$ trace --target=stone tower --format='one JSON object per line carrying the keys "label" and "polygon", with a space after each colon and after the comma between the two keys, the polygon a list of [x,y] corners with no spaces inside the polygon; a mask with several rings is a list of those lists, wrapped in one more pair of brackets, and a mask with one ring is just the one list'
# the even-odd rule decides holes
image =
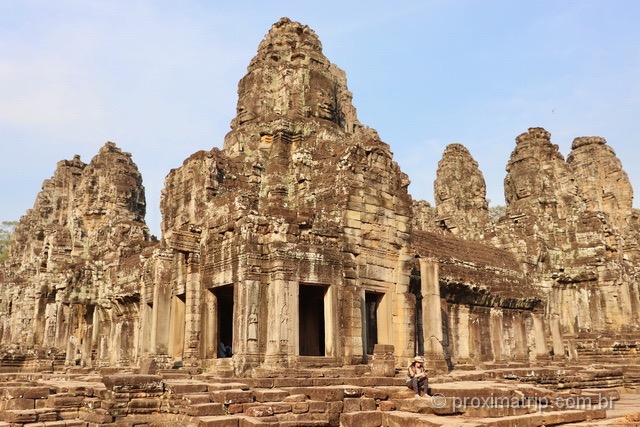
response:
{"label": "stone tower", "polygon": [[629,220],[632,214],[633,191],[628,177],[614,151],[606,142],[605,138],[597,137],[580,137],[573,140],[571,153],[567,156],[567,162],[573,173],[577,184],[586,204],[586,210],[604,212],[609,216],[612,224],[620,231],[625,231],[629,226]]}
{"label": "stone tower", "polygon": [[462,238],[468,238],[476,240],[482,240],[490,224],[488,205],[486,198],[486,185],[482,172],[478,169],[478,164],[473,158],[467,148],[460,144],[451,144],[446,147],[442,158],[439,162],[434,185],[434,197],[436,202],[437,220],[441,228],[448,230]]}
{"label": "stone tower", "polygon": [[241,371],[259,364],[274,367],[292,366],[321,356],[326,364],[360,363],[376,342],[396,342],[398,355],[408,358],[414,354],[411,326],[405,294],[409,284],[410,198],[407,192],[408,180],[393,160],[388,146],[370,129],[359,125],[343,71],[328,61],[314,32],[308,27],[284,18],[273,25],[239,84],[237,113],[222,149],[196,153],[168,175],[162,199],[163,239],[167,246],[168,268],[175,271],[169,283],[158,282],[152,311],[170,309],[179,316],[153,333],[164,334],[169,330],[170,341],[154,347],[156,353],[165,352],[173,359],[191,361],[206,359],[218,365],[232,362],[217,359],[218,344],[232,344],[234,369]]}
{"label": "stone tower", "polygon": [[[10,259],[2,283],[3,296],[2,343],[29,349],[37,354],[46,351],[64,354],[68,363],[92,359],[98,364],[131,363],[136,359],[131,303],[136,302],[135,287],[126,287],[130,265],[139,263],[138,255],[151,243],[149,231],[144,222],[146,206],[144,189],[141,176],[129,153],[122,152],[113,142],[107,142],[87,165],[79,157],[59,162],[53,177],[44,182],[33,206],[21,219],[12,238]],[[113,339],[116,330],[125,331],[131,327],[130,333]]]}

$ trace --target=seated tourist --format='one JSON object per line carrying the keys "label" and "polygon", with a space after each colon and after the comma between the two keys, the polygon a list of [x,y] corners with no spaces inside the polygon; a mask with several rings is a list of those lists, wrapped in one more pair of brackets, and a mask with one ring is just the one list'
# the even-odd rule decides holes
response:
{"label": "seated tourist", "polygon": [[426,370],[424,366],[424,358],[420,356],[416,356],[408,368],[408,377],[406,381],[407,386],[413,390],[415,394],[415,397],[421,397],[421,392],[425,397],[429,396],[428,391],[428,379]]}

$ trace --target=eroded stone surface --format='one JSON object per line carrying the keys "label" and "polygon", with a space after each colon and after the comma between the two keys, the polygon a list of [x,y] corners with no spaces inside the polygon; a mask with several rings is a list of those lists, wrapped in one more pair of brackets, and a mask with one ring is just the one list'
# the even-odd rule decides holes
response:
{"label": "eroded stone surface", "polygon": [[575,181],[586,204],[585,209],[589,211],[603,212],[609,215],[611,223],[621,231],[625,231],[628,227],[632,209],[633,191],[628,177],[614,151],[607,143],[605,139],[600,137],[580,137],[573,140],[571,153],[567,156],[567,163],[573,172]]}
{"label": "eroded stone surface", "polygon": [[[32,209],[19,221],[11,245],[11,256],[2,281],[3,291],[2,346],[34,350],[49,363],[55,363],[58,353],[66,354],[66,363],[74,364],[89,356],[106,364],[134,360],[133,329],[125,333],[132,321],[127,312],[127,303],[137,300],[139,255],[151,242],[149,231],[143,220],[146,207],[142,179],[129,153],[122,152],[114,143],[107,142],[89,164],[83,163],[77,155],[73,160],[59,162],[53,177],[45,181]],[[101,326],[94,324],[94,318],[99,318],[126,335],[118,340],[112,340]],[[93,334],[102,336],[92,343],[90,338]]]}
{"label": "eroded stone surface", "polygon": [[486,198],[486,185],[482,172],[478,169],[478,164],[473,158],[468,150],[462,144],[451,144],[446,147],[442,158],[439,162],[434,187],[434,195],[439,226],[462,238],[470,238],[476,240],[483,239],[485,231],[490,224],[488,205]]}
{"label": "eroded stone surface", "polygon": [[[639,214],[631,208],[632,189],[618,159],[601,137],[577,138],[566,162],[543,128],[533,128],[517,137],[505,180],[506,215],[494,222],[489,217],[483,176],[468,150],[458,143],[446,147],[434,184],[436,207],[412,199],[407,189],[409,181],[375,131],[359,123],[344,73],[324,56],[319,38],[309,27],[283,18],[272,26],[239,84],[237,113],[222,148],[196,152],[167,174],[161,198],[162,238],[153,243],[144,222],[145,201],[141,178],[130,155],[108,142],[88,165],[77,158],[61,163],[15,231],[10,260],[1,273],[3,366],[54,370],[66,367],[132,367],[148,374],[175,367],[174,381],[191,372],[206,370],[222,377],[236,375],[269,377],[300,368],[346,367],[362,375],[377,343],[394,349],[376,360],[378,370],[392,376],[392,360],[404,369],[416,353],[425,355],[430,372],[444,372],[458,366],[525,366],[558,358],[608,360],[615,350],[622,360],[636,361],[640,305],[637,291]],[[242,412],[253,396],[244,389],[215,390],[217,402],[235,401],[228,413]],[[136,411],[146,408],[147,401],[135,401]],[[318,384],[329,385],[334,379],[327,374]],[[199,411],[219,410],[217,406],[193,409]],[[285,387],[286,377],[272,384]]]}

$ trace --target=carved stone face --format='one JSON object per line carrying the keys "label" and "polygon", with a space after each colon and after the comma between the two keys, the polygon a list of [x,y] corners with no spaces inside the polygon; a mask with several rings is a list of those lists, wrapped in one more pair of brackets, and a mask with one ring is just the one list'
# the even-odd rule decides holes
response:
{"label": "carved stone face", "polygon": [[237,107],[236,125],[241,125],[244,123],[249,122],[260,116],[261,112],[261,107],[260,98],[255,96],[254,89],[256,86],[255,79],[256,81],[256,73],[249,73],[240,82],[238,92],[239,95]]}
{"label": "carved stone face", "polygon": [[311,71],[309,75],[309,86],[308,91],[305,97],[305,103],[310,112],[312,117],[317,117],[322,119],[334,121],[337,106],[334,88],[327,76],[315,71]]}

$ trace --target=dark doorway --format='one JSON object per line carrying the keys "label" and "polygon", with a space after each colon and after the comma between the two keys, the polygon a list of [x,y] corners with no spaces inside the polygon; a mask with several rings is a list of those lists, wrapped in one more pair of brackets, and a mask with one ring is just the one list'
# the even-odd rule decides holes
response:
{"label": "dark doorway", "polygon": [[366,340],[366,354],[373,354],[374,347],[378,342],[378,308],[383,295],[381,294],[370,292],[365,292],[365,306]]}
{"label": "dark doorway", "polygon": [[424,354],[424,336],[422,318],[422,303],[423,297],[421,291],[421,278],[419,269],[414,268],[411,273],[409,290],[415,297],[416,304],[415,305],[415,316],[414,320],[415,330],[415,350],[416,354],[420,355]]}
{"label": "dark doorway", "polygon": [[232,353],[233,337],[234,296],[234,285],[227,285],[211,289],[217,300],[217,310],[218,314],[217,318],[218,334],[219,339],[217,356],[220,358],[223,357],[231,357]]}
{"label": "dark doorway", "polygon": [[301,284],[299,288],[299,339],[300,345],[299,352],[301,356],[325,356],[325,330],[324,307],[324,301],[326,290],[325,286],[311,285],[303,285]]}

